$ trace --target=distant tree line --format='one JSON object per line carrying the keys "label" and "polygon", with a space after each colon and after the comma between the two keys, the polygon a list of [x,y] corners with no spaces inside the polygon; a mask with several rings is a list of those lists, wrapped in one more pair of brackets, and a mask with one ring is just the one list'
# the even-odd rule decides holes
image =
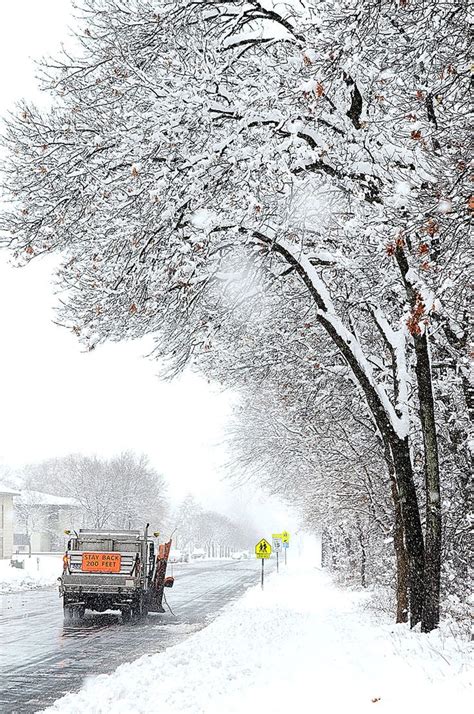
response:
{"label": "distant tree line", "polygon": [[202,548],[208,557],[229,556],[233,551],[244,550],[249,550],[258,538],[253,524],[246,521],[237,523],[232,519],[217,512],[204,509],[192,495],[187,495],[170,518],[170,526],[174,534],[174,542],[177,548],[185,552],[192,553],[195,548]]}
{"label": "distant tree line", "polygon": [[178,507],[171,511],[167,495],[167,485],[165,479],[150,464],[146,455],[127,451],[109,459],[73,454],[65,457],[50,459],[37,464],[30,464],[9,475],[9,480],[22,481],[22,496],[14,502],[18,525],[29,538],[36,529],[45,530],[58,537],[56,525],[47,523],[44,517],[44,509],[38,501],[38,494],[51,494],[73,499],[77,505],[72,511],[75,520],[70,526],[106,529],[142,529],[148,521],[152,529],[158,530],[162,539],[172,537],[173,546],[189,553],[198,547],[209,557],[227,556],[237,550],[248,550],[257,538],[253,524],[243,518],[238,524],[231,519],[217,512],[203,508],[193,495],[186,496]]}

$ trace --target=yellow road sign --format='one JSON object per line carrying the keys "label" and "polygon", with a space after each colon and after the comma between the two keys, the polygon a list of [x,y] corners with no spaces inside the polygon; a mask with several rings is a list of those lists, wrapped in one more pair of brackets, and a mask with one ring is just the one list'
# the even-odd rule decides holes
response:
{"label": "yellow road sign", "polygon": [[282,538],[282,534],[280,533],[273,533],[272,536],[273,539],[279,539],[281,540]]}
{"label": "yellow road sign", "polygon": [[255,554],[257,558],[264,559],[270,558],[271,552],[272,552],[272,548],[270,544],[267,540],[263,538],[256,544],[255,549]]}
{"label": "yellow road sign", "polygon": [[290,535],[288,532],[284,531],[283,531],[281,535],[282,541],[284,543],[288,543],[290,539]]}

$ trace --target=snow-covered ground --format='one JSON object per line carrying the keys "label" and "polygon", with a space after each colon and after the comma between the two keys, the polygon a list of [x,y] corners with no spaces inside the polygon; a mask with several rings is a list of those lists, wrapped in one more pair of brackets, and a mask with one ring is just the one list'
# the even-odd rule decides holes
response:
{"label": "snow-covered ground", "polygon": [[62,553],[48,555],[33,555],[29,558],[24,555],[17,555],[13,556],[15,560],[20,560],[24,562],[24,569],[11,567],[9,558],[0,560],[0,593],[9,593],[55,585],[62,570]]}
{"label": "snow-covered ground", "polygon": [[253,587],[211,624],[185,641],[160,654],[145,656],[132,663],[122,665],[112,674],[90,678],[78,693],[67,695],[45,711],[64,714],[101,713],[128,714],[287,714],[292,711],[301,714],[337,714],[421,712],[467,712],[472,693],[469,666],[469,643],[449,637],[441,631],[426,635],[410,632],[407,627],[378,621],[363,607],[368,595],[338,590],[325,573],[300,561],[267,578],[265,590]]}

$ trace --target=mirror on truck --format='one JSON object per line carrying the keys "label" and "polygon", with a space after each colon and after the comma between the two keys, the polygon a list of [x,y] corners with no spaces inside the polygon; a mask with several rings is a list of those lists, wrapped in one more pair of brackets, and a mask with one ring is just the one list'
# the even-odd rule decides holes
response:
{"label": "mirror on truck", "polygon": [[170,576],[169,576],[165,578],[164,583],[164,587],[168,587],[169,588],[173,587],[174,583],[174,577]]}

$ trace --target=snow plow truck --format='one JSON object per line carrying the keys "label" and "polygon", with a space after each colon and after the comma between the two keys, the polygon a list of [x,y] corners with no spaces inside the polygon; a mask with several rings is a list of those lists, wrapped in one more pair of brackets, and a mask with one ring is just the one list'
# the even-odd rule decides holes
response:
{"label": "snow plow truck", "polygon": [[159,532],[149,536],[147,524],[142,534],[139,530],[111,530],[81,529],[77,531],[64,531],[70,537],[63,560],[63,572],[59,580],[59,594],[63,597],[64,618],[67,622],[82,619],[86,609],[102,612],[108,609],[121,610],[123,620],[138,619],[150,612],[164,612],[162,604],[164,587],[173,587],[174,578],[165,576],[172,541],[160,545],[156,542]]}

